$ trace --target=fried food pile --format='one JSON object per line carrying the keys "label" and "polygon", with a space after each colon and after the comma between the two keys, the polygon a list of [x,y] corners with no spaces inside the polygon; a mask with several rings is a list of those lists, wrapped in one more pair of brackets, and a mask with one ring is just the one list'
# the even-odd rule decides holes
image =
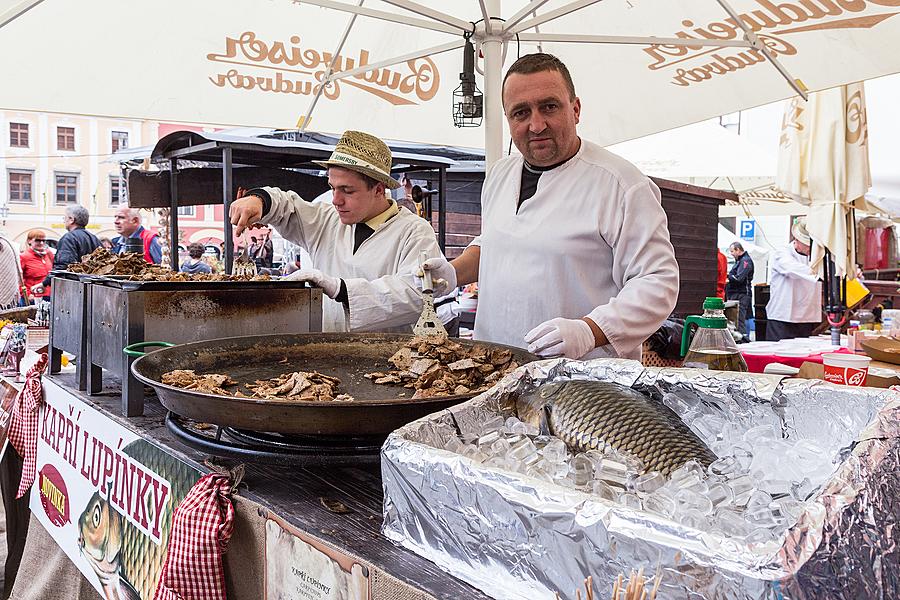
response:
{"label": "fried food pile", "polygon": [[81,262],[68,264],[67,271],[84,274],[126,276],[135,281],[165,281],[169,282],[190,281],[263,281],[271,279],[269,275],[258,275],[253,277],[237,276],[222,274],[190,274],[174,271],[165,266],[147,263],[141,254],[133,253],[127,253],[120,255],[113,254],[103,247],[99,247],[89,255],[83,257]]}
{"label": "fried food pile", "polygon": [[163,374],[162,383],[176,387],[216,395],[274,400],[307,401],[353,401],[353,397],[347,394],[337,394],[336,391],[340,384],[340,379],[315,372],[294,372],[263,380],[258,380],[246,387],[253,392],[249,396],[238,390],[227,390],[226,387],[238,386],[238,382],[223,374],[198,374],[191,370],[174,370]]}
{"label": "fried food pile", "polygon": [[260,380],[246,386],[253,391],[253,397],[268,399],[308,401],[350,401],[354,398],[347,394],[336,394],[336,390],[341,383],[340,379],[315,372],[307,372],[297,371],[266,380]]}
{"label": "fried food pile", "polygon": [[378,384],[402,384],[406,387],[417,389],[412,399],[464,394],[481,391],[491,386],[507,373],[518,367],[509,349],[492,349],[478,345],[468,348],[447,338],[425,337],[415,337],[388,360],[397,368],[388,372],[375,372],[364,375]]}
{"label": "fried food pile", "polygon": [[193,390],[204,393],[229,396],[234,394],[223,387],[237,385],[236,381],[232,380],[229,376],[221,374],[210,374],[198,375],[192,370],[174,370],[163,374],[162,379],[162,383],[184,389]]}

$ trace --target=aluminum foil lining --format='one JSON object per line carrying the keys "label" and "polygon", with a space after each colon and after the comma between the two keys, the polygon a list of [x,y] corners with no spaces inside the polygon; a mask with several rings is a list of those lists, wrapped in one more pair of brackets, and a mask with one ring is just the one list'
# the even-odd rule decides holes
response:
{"label": "aluminum foil lining", "polygon": [[[643,567],[646,573],[663,573],[658,598],[723,599],[823,599],[900,598],[900,392],[836,386],[825,382],[685,369],[645,368],[633,360],[604,359],[582,362],[559,359],[528,364],[503,378],[495,387],[468,402],[411,423],[390,435],[381,452],[385,496],[383,533],[394,542],[417,553],[497,599],[573,598],[587,576],[592,575],[599,598],[607,597],[617,576]],[[480,423],[499,414],[511,414],[510,396],[527,386],[565,378],[593,379],[627,384],[653,396],[676,389],[699,396],[720,415],[761,415],[775,420],[786,434],[815,440],[840,457],[840,465],[815,496],[807,500],[797,522],[775,542],[755,545],[702,531],[586,493],[484,465],[442,448],[449,436],[477,431]]]}

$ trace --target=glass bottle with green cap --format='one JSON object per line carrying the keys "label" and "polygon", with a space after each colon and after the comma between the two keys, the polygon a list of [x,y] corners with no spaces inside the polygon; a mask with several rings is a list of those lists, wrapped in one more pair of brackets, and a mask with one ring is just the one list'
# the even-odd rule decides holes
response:
{"label": "glass bottle with green cap", "polygon": [[700,316],[690,316],[685,319],[681,349],[681,353],[684,358],[683,367],[728,371],[747,372],[748,368],[727,326],[727,319],[724,313],[724,301],[717,297],[707,297],[703,304],[704,313]]}

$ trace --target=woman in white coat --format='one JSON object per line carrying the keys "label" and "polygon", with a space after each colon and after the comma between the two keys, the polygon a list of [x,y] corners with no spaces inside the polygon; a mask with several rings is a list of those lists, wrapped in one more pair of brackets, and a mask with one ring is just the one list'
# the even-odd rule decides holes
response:
{"label": "woman in white coat", "polygon": [[390,148],[376,137],[358,131],[345,131],[328,161],[315,161],[328,169],[329,185],[333,191],[332,203],[309,203],[294,192],[267,187],[248,190],[244,197],[232,203],[229,216],[237,234],[256,222],[273,226],[286,239],[304,248],[310,255],[314,268],[304,268],[288,276],[289,280],[310,282],[322,288],[328,299],[323,302],[323,331],[392,331],[409,332],[422,311],[422,298],[410,273],[416,268],[422,251],[430,257],[442,257],[432,226],[385,196],[385,188],[396,189],[400,184],[390,176],[391,160]]}

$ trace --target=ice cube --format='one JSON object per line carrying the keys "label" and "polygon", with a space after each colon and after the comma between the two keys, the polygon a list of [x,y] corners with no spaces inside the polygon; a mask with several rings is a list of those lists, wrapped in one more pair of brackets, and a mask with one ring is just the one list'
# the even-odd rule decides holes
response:
{"label": "ice cube", "polygon": [[600,472],[596,474],[598,478],[624,487],[628,481],[629,466],[625,463],[609,458],[604,458],[602,462]]}
{"label": "ice cube", "polygon": [[485,449],[498,440],[501,439],[501,434],[499,430],[493,430],[482,435],[478,438],[476,442],[480,449]]}
{"label": "ice cube", "polygon": [[708,472],[716,475],[725,476],[735,474],[739,469],[738,460],[733,456],[725,456],[711,463],[708,468]]}
{"label": "ice cube", "polygon": [[743,437],[743,439],[755,447],[764,441],[777,439],[781,437],[780,432],[777,432],[770,424],[765,424],[754,427],[746,431]]}
{"label": "ice cube", "polygon": [[732,454],[736,461],[737,465],[736,472],[747,472],[750,468],[754,457],[752,448],[747,442],[740,442],[733,447]]}
{"label": "ice cube", "polygon": [[770,494],[762,490],[758,489],[752,492],[747,501],[747,507],[764,506],[767,508],[773,500]]}
{"label": "ice cube", "polygon": [[533,442],[529,438],[525,437],[511,445],[509,452],[510,457],[516,460],[527,462],[527,459],[533,456],[539,458],[537,449]]}
{"label": "ice cube", "polygon": [[462,454],[466,457],[474,461],[479,463],[484,461],[486,457],[483,453],[479,451],[475,445],[466,445],[463,449]]}
{"label": "ice cube", "polygon": [[714,507],[727,506],[733,503],[734,497],[734,493],[731,487],[722,483],[716,483],[710,486],[707,495]]}
{"label": "ice cube", "polygon": [[481,425],[481,434],[483,435],[489,433],[498,431],[504,428],[506,420],[502,415],[496,415],[485,420]]}
{"label": "ice cube", "polygon": [[555,480],[566,478],[569,471],[569,465],[565,462],[548,462],[545,457],[545,468],[549,475]]}
{"label": "ice cube", "polygon": [[692,424],[692,428],[703,441],[709,445],[716,441],[721,439],[722,435],[722,430],[726,421],[722,417],[711,414],[707,414],[693,420]]}
{"label": "ice cube", "polygon": [[755,488],[754,480],[750,476],[745,474],[728,481],[734,495],[734,504],[738,506],[744,506]]}
{"label": "ice cube", "polygon": [[619,503],[631,509],[636,510],[642,510],[642,502],[640,498],[635,494],[627,492],[620,495],[618,499]]}
{"label": "ice cube", "polygon": [[665,484],[666,480],[665,476],[661,473],[656,471],[652,471],[638,476],[630,481],[630,487],[636,492],[644,494],[650,494]]}
{"label": "ice cube", "polygon": [[525,473],[528,476],[546,482],[552,482],[553,480],[549,473],[541,467],[546,463],[540,462],[528,468]]}
{"label": "ice cube", "polygon": [[445,441],[444,445],[444,449],[454,453],[461,454],[464,446],[461,441],[456,435],[452,435]]}
{"label": "ice cube", "polygon": [[745,518],[755,526],[758,527],[766,527],[771,528],[777,524],[769,505],[755,504],[757,505],[748,505],[744,513]]}
{"label": "ice cube", "polygon": [[782,496],[791,494],[792,485],[792,481],[785,479],[775,479],[771,478],[762,480],[759,484],[760,489],[764,490],[773,496]]}
{"label": "ice cube", "polygon": [[672,393],[665,393],[661,401],[674,412],[680,416],[682,416],[690,412],[699,405],[699,400],[694,394],[687,394],[679,395]]}
{"label": "ice cube", "polygon": [[579,454],[574,457],[570,463],[571,475],[576,487],[581,487],[587,485],[593,478],[593,464],[590,459],[583,454]]}
{"label": "ice cube", "polygon": [[541,451],[544,459],[551,463],[561,463],[567,458],[567,448],[565,444],[562,440],[555,438],[548,443]]}
{"label": "ice cube", "polygon": [[718,508],[714,514],[714,525],[728,537],[736,537],[741,538],[750,532],[750,526],[742,515],[731,509],[727,508]]}
{"label": "ice cube", "polygon": [[666,490],[661,488],[646,497],[643,502],[645,510],[666,517],[670,517],[676,512],[676,503],[672,495]]}
{"label": "ice cube", "polygon": [[489,449],[489,453],[493,456],[506,457],[511,449],[511,444],[504,438],[502,437],[490,444]]}
{"label": "ice cube", "polygon": [[679,521],[682,525],[695,529],[702,530],[707,529],[709,520],[708,516],[695,509],[689,509],[681,513]]}
{"label": "ice cube", "polygon": [[800,481],[793,484],[792,487],[791,493],[794,498],[799,501],[806,501],[812,493],[816,490],[817,486],[813,485],[807,476]]}
{"label": "ice cube", "polygon": [[597,495],[607,500],[617,501],[620,493],[620,488],[616,488],[601,480],[596,480],[592,482],[592,490],[593,494]]}
{"label": "ice cube", "polygon": [[676,502],[678,510],[683,511],[690,509],[696,510],[702,514],[707,515],[713,513],[713,505],[709,498],[704,495],[695,492],[689,489],[681,489],[676,493],[674,498]]}

